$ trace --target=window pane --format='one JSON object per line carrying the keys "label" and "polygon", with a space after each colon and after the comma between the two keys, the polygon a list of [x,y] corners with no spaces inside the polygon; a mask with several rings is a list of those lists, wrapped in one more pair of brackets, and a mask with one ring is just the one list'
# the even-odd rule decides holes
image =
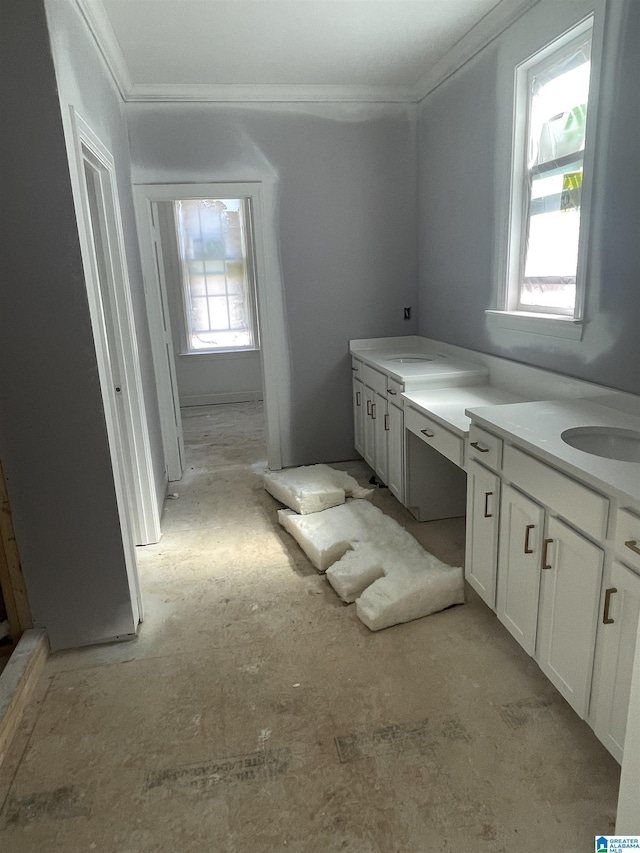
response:
{"label": "window pane", "polygon": [[582,187],[583,157],[589,87],[591,33],[558,51],[528,73],[529,97],[526,171],[527,193],[525,200],[527,212],[523,232],[524,245],[522,253],[518,301],[518,308],[571,314],[575,306]]}
{"label": "window pane", "polygon": [[190,324],[193,331],[201,332],[209,329],[209,319],[207,309],[207,299],[198,297],[191,300],[191,311]]}
{"label": "window pane", "polygon": [[208,350],[221,348],[254,347],[252,312],[252,296],[254,285],[250,277],[251,265],[247,263],[246,239],[244,217],[248,208],[244,199],[199,199],[178,201],[175,205],[182,264],[184,300],[186,312],[188,346],[192,350]]}
{"label": "window pane", "polygon": [[208,275],[206,278],[208,290],[208,295],[212,296],[215,295],[226,295],[226,276],[224,275]]}

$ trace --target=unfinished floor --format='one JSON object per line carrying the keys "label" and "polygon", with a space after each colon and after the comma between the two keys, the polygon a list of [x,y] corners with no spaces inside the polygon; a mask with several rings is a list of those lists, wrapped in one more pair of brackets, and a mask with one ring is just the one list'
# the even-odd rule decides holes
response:
{"label": "unfinished floor", "polygon": [[[433,853],[526,853],[551,849],[574,853],[593,850],[594,835],[613,833],[619,772],[615,762],[476,595],[468,587],[466,605],[373,635],[356,619],[353,606],[345,607],[276,520],[277,502],[261,488],[264,441],[259,403],[184,410],[187,472],[164,509],[162,542],[139,552],[139,566],[147,617],[135,642],[57,654],[50,659],[11,751],[0,768],[0,850],[13,853],[193,851],[199,853]],[[463,558],[464,528],[461,519],[418,525],[385,489],[376,491],[374,502],[402,523],[441,559],[458,565]],[[365,483],[369,473],[362,462],[343,466]]]}

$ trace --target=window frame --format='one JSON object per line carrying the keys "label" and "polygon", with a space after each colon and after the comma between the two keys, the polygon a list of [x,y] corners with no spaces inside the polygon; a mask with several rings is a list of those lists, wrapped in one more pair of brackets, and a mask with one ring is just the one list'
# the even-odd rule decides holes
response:
{"label": "window frame", "polygon": [[[222,193],[186,197],[173,200],[173,213],[177,258],[180,269],[180,309],[182,316],[182,325],[180,337],[180,356],[208,356],[228,353],[232,354],[253,353],[260,351],[260,332],[258,318],[257,295],[257,277],[259,273],[257,267],[255,237],[255,208],[252,191],[231,193],[221,184]],[[253,343],[249,345],[192,348],[190,341],[193,334],[189,326],[189,309],[188,278],[185,267],[187,262],[183,255],[183,241],[178,219],[177,204],[182,201],[218,200],[223,202],[232,199],[241,201],[243,210],[246,273],[247,279],[247,305],[249,322]]]}
{"label": "window frame", "polygon": [[[595,173],[595,139],[597,124],[597,108],[603,32],[601,16],[592,8],[579,21],[520,61],[515,61],[513,66],[512,105],[509,131],[510,147],[503,153],[508,156],[508,179],[505,173],[504,230],[506,241],[501,243],[496,282],[496,307],[485,312],[498,327],[522,332],[577,339],[581,339],[584,324],[592,192]],[[579,239],[575,305],[572,313],[558,313],[554,311],[518,308],[520,293],[519,271],[524,252],[527,217],[526,203],[528,196],[526,189],[528,174],[526,159],[529,117],[528,98],[528,83],[532,69],[540,69],[552,61],[555,54],[568,49],[571,43],[582,38],[591,31],[591,59],[589,101],[586,126],[582,184],[580,235]]]}

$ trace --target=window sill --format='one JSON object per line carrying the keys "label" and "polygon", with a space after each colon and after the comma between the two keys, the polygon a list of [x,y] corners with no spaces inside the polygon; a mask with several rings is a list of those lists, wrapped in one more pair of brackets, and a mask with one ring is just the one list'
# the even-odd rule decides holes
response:
{"label": "window sill", "polygon": [[252,348],[232,349],[207,350],[195,351],[191,352],[187,351],[180,351],[180,358],[190,358],[194,357],[201,358],[205,356],[211,356],[217,359],[233,359],[253,357],[260,354],[260,349],[256,347]]}
{"label": "window sill", "polygon": [[548,336],[581,341],[585,321],[563,316],[553,316],[545,314],[494,310],[485,310],[490,322],[498,328],[544,336]]}

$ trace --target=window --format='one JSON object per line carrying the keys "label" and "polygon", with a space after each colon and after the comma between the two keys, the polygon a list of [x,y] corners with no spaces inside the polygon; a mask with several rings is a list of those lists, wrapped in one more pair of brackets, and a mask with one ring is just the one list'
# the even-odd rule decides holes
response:
{"label": "window", "polygon": [[174,203],[182,277],[182,288],[185,312],[187,347],[189,353],[210,352],[222,350],[256,349],[258,345],[255,317],[255,285],[252,246],[251,207],[249,198],[179,200]]}
{"label": "window", "polygon": [[582,246],[586,238],[582,200],[586,125],[589,97],[591,62],[592,20],[588,20],[554,42],[517,68],[509,253],[505,306],[507,311],[575,318],[581,315]]}

